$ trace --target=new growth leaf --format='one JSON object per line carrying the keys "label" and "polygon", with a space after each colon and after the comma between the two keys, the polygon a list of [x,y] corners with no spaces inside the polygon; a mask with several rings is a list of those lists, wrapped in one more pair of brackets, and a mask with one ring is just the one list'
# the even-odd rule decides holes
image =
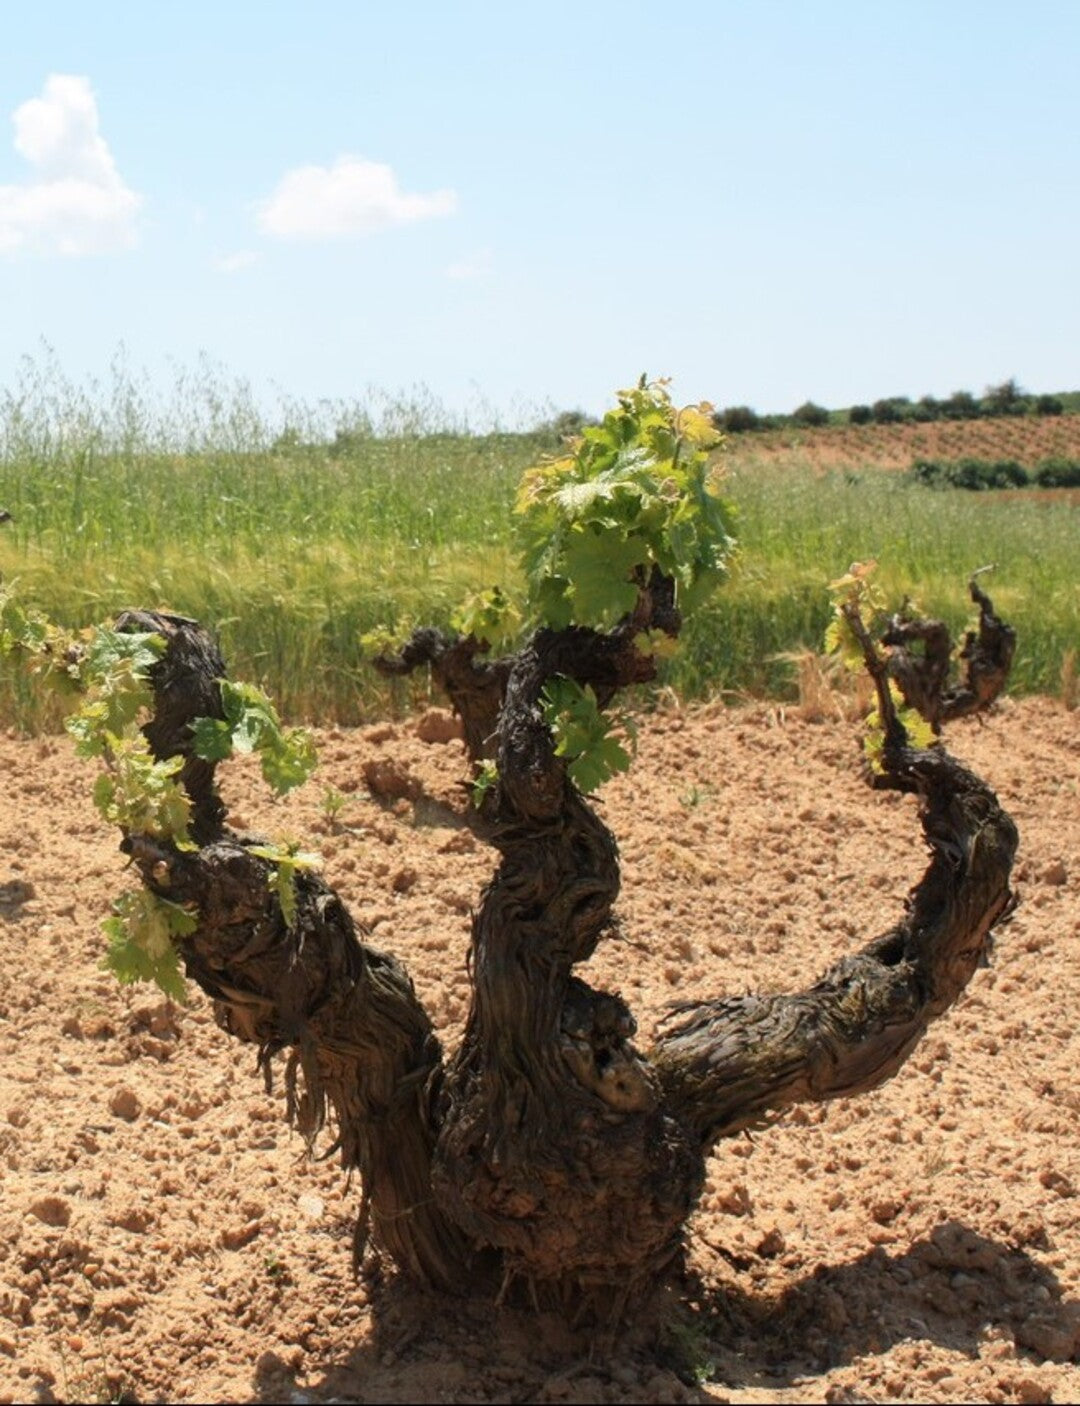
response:
{"label": "new growth leaf", "polygon": [[[825,652],[837,656],[850,671],[859,672],[868,667],[867,649],[876,655],[881,647],[878,643],[886,616],[884,597],[872,579],[877,565],[876,561],[853,563],[845,575],[829,583],[834,615],[825,632]],[[932,725],[914,708],[907,705],[899,688],[889,678],[888,687],[896,720],[903,729],[909,746],[918,749],[930,748],[937,742]],[[880,774],[886,770],[885,761],[886,728],[879,703],[867,715],[863,747],[868,764],[873,772]]]}
{"label": "new growth leaf", "polygon": [[271,866],[268,881],[269,888],[277,897],[286,926],[291,930],[295,925],[297,912],[296,875],[299,871],[317,869],[322,863],[318,854],[301,850],[297,842],[289,842],[278,845],[251,845],[247,848],[250,853],[267,861]]}
{"label": "new growth leaf", "polygon": [[171,998],[182,1003],[186,1000],[186,988],[173,939],[193,932],[197,925],[196,917],[180,906],[142,889],[123,894],[115,903],[113,916],[105,920],[102,926],[110,942],[102,965],[123,984],[152,980]]}
{"label": "new growth leaf", "polygon": [[628,769],[636,737],[633,721],[625,713],[611,717],[600,711],[594,690],[559,675],[548,680],[541,696],[544,717],[556,740],[555,754],[566,759],[569,777],[581,792],[589,794],[614,775]]}
{"label": "new growth leaf", "polygon": [[313,737],[305,728],[283,728],[275,707],[265,692],[256,685],[222,679],[220,685],[225,719],[204,717],[195,720],[192,727],[195,754],[211,763],[226,760],[234,754],[258,753],[264,779],[276,794],[284,795],[307,780],[318,763]]}
{"label": "new growth leaf", "polygon": [[643,379],[635,388],[618,393],[618,405],[572,443],[570,453],[540,463],[524,474],[516,502],[519,541],[531,613],[541,623],[557,629],[574,624],[610,629],[630,612],[654,568],[675,582],[677,607],[685,613],[701,603],[723,578],[734,550],[734,511],[718,491],[718,470],[712,456],[723,440],[711,423],[711,405],[675,410],[664,382]]}

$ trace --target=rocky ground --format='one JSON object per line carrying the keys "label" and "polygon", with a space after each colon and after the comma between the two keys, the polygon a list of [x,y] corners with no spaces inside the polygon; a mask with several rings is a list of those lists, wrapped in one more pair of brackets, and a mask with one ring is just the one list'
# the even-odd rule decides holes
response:
{"label": "rocky ground", "polygon": [[[1080,1399],[1080,1164],[1077,1014],[1080,1009],[1080,717],[1045,699],[1007,703],[985,724],[954,727],[950,746],[991,781],[1021,827],[1017,915],[999,931],[995,959],[884,1090],[847,1104],[798,1109],[775,1128],[722,1146],[691,1229],[688,1273],[655,1315],[619,1344],[588,1342],[546,1316],[418,1295],[373,1261],[353,1280],[349,1239],[359,1197],[332,1160],[314,1161],[282,1121],[283,1098],[255,1077],[253,1051],[230,1044],[198,992],[181,1008],[140,987],[121,989],[99,969],[102,919],[126,881],[121,855],[89,804],[93,767],[75,761],[66,739],[0,741],[0,1382],[1,1400],[479,1401],[1064,1401]],[[662,711],[643,721],[636,767],[604,791],[602,805],[623,852],[622,935],[593,958],[589,980],[620,990],[639,1016],[642,1040],[673,998],[805,985],[840,954],[893,924],[925,860],[912,799],[869,792],[860,778],[855,724],[805,721],[794,710],[757,706]],[[381,946],[403,957],[445,1041],[454,1044],[468,1005],[465,957],[470,912],[493,858],[462,824],[464,753],[435,718],[418,732],[415,721],[321,734],[323,767],[295,798],[273,803],[243,769],[226,784],[235,823],[318,842],[328,876]]]}

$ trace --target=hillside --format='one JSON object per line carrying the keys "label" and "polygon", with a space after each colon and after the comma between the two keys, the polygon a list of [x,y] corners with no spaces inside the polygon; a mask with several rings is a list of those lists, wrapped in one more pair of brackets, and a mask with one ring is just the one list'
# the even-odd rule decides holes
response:
{"label": "hillside", "polygon": [[1053,456],[1080,460],[1080,415],[1068,414],[1055,417],[1005,417],[923,423],[871,424],[859,426],[830,424],[813,428],[795,427],[728,435],[728,456],[733,466],[756,463],[812,465],[817,468],[851,470],[868,468],[907,469],[915,459],[928,458],[953,460],[969,456],[981,459],[1012,459],[1029,468]]}

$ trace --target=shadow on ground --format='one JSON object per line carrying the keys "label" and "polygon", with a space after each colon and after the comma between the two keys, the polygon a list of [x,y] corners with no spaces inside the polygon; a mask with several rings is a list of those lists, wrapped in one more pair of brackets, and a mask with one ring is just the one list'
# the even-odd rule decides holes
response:
{"label": "shadow on ground", "polygon": [[[1064,1300],[1055,1276],[1022,1249],[991,1240],[951,1220],[902,1252],[889,1254],[880,1246],[845,1264],[819,1267],[772,1298],[743,1289],[735,1272],[726,1282],[706,1282],[694,1272],[617,1340],[570,1328],[551,1314],[420,1294],[395,1275],[375,1275],[369,1285],[372,1319],[361,1346],[342,1343],[339,1360],[309,1365],[304,1384],[282,1359],[269,1351],[259,1361],[252,1393],[255,1402],[393,1401],[701,1401],[723,1399],[726,1392],[809,1387],[839,1366],[884,1353],[904,1339],[923,1340],[976,1359],[990,1329],[1014,1342],[1019,1357],[1032,1363],[1070,1361],[1080,1348],[1080,1303]],[[860,1399],[840,1393],[828,1399]]]}

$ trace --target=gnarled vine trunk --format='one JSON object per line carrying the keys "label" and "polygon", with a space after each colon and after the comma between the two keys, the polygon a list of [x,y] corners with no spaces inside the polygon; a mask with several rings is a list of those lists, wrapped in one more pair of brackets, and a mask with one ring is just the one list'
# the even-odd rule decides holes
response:
{"label": "gnarled vine trunk", "polygon": [[[319,877],[299,873],[297,919],[289,925],[269,884],[270,863],[228,827],[211,765],[192,756],[189,727],[196,716],[222,716],[214,681],[224,673],[216,648],[198,625],[175,617],[133,611],[121,624],[164,634],[169,645],[152,675],[157,708],[146,733],[157,756],[183,755],[199,848],[187,852],[130,835],[124,841],[147,887],[193,910],[198,928],[178,941],[188,973],[213,999],[222,1028],[258,1046],[263,1066],[285,1049],[289,1116],[306,1133],[331,1120],[344,1163],[359,1170],[364,1195],[357,1227],[417,1281],[443,1289],[507,1285],[518,1277],[566,1308],[603,1304],[609,1316],[655,1284],[675,1259],[716,1140],[773,1117],[798,1100],[840,1097],[875,1087],[898,1070],[926,1028],[963,991],[1007,908],[1016,830],[988,787],[939,748],[913,751],[891,717],[882,782],[918,794],[932,859],[897,925],[799,994],[701,1001],[674,1009],[648,1054],[634,1047],[634,1017],[620,998],[592,988],[576,974],[611,923],[620,877],[615,840],[571,782],[544,719],[540,691],[557,674],[591,686],[603,704],[627,684],[651,678],[654,664],[633,645],[642,628],[679,629],[668,582],[651,580],[632,619],[612,631],[542,630],[513,659],[488,664],[474,645],[427,633],[398,671],[427,661],[437,668],[463,718],[473,757],[496,756],[500,781],[486,822],[501,859],[474,919],[471,947],[474,998],[461,1048],[447,1061],[402,966],[364,942],[339,899]],[[886,716],[892,707],[879,667],[879,700]]]}

